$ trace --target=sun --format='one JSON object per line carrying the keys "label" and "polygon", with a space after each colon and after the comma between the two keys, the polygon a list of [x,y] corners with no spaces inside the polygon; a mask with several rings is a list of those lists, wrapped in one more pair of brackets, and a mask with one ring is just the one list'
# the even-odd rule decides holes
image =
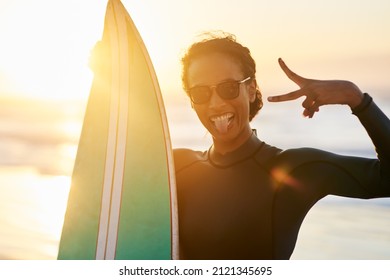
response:
{"label": "sun", "polygon": [[[24,97],[50,100],[75,99],[87,99],[93,79],[93,74],[88,65],[91,53],[95,45],[102,37],[107,1],[84,0],[80,1],[73,0],[63,1],[38,0],[34,1],[23,0],[0,2],[0,95],[16,95]],[[149,19],[159,16],[162,11],[169,14],[169,9],[163,3],[146,1],[122,1],[134,21],[147,48],[162,87],[167,88],[174,84],[174,88],[180,88],[179,51],[179,46],[184,45],[177,41],[183,36],[176,36],[169,32],[172,22],[160,20],[161,26],[156,26],[155,22]]]}
{"label": "sun", "polygon": [[96,42],[101,36],[104,19],[105,2],[96,1],[93,6],[90,1],[77,1],[77,9],[72,1],[64,1],[60,3],[48,0],[32,1],[13,1],[6,4],[0,4],[0,32],[2,39],[0,47],[0,81],[4,79],[8,83],[0,85],[0,94],[15,94],[34,98],[49,99],[85,99],[88,94],[93,75],[88,66],[90,52]]}

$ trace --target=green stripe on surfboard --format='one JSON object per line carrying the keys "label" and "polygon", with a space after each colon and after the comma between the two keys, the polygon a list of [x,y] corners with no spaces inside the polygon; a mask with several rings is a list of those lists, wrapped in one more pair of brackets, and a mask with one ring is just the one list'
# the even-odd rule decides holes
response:
{"label": "green stripe on surfboard", "polygon": [[[132,21],[120,1],[112,1],[108,3],[102,43],[111,54],[112,64],[96,72],[87,108],[74,169],[71,188],[58,257],[60,259],[96,259],[98,254],[102,258],[129,259],[170,259],[175,253],[173,243],[177,244],[177,227],[171,220],[175,211],[174,193],[173,166],[165,114],[156,78],[146,50]],[[108,192],[102,190],[112,178],[114,185],[117,177],[116,169],[121,162],[123,156],[123,176],[119,179],[123,183],[118,187],[113,188]],[[114,162],[113,178],[107,176],[107,162],[111,157],[113,138],[116,142]],[[127,96],[120,95],[114,98],[112,92],[116,82],[120,89],[126,88]],[[108,242],[102,252],[101,247],[106,232],[110,231],[107,238]],[[119,209],[118,226],[115,226],[115,206]],[[104,213],[110,214],[104,226]],[[123,139],[127,140],[121,148],[120,143]],[[124,53],[123,48],[127,43],[128,47]],[[119,124],[113,125],[112,120],[116,120]],[[108,197],[108,203],[101,204]],[[123,58],[128,65],[123,66]],[[112,135],[113,126],[116,130]],[[115,113],[119,116],[117,121]]]}

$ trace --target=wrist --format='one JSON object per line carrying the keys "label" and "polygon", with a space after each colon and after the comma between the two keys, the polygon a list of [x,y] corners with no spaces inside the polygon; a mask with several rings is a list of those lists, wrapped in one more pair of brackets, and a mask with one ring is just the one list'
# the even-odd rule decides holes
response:
{"label": "wrist", "polygon": [[362,96],[361,100],[359,104],[353,107],[351,107],[352,113],[356,115],[364,110],[370,105],[372,101],[372,97],[366,93],[365,92]]}
{"label": "wrist", "polygon": [[356,91],[355,91],[351,94],[350,99],[348,103],[348,104],[352,110],[361,104],[364,98],[364,94],[359,90],[358,90]]}

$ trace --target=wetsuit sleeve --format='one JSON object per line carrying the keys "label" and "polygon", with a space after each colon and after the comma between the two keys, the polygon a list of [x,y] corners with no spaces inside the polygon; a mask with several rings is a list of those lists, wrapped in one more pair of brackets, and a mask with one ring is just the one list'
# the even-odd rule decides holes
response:
{"label": "wetsuit sleeve", "polygon": [[369,103],[361,110],[353,112],[359,119],[362,124],[373,142],[377,152],[378,158],[387,168],[384,168],[383,172],[387,173],[388,176],[390,172],[389,166],[390,164],[390,120],[380,109],[372,100],[372,98],[365,94],[365,98]]}
{"label": "wetsuit sleeve", "polygon": [[374,145],[377,152],[379,174],[383,187],[386,192],[387,196],[389,196],[390,186],[390,120],[374,102],[370,96],[365,92],[362,106],[365,106],[359,111],[352,111],[357,116],[369,135]]}
{"label": "wetsuit sleeve", "polygon": [[390,197],[390,122],[388,118],[378,107],[372,100],[364,109],[357,113],[355,113],[366,130],[372,140],[377,152],[377,159],[372,159],[339,155],[319,150],[307,148],[286,150],[279,155],[279,171],[275,172],[284,185],[289,185],[313,202],[329,194],[358,198]]}
{"label": "wetsuit sleeve", "polygon": [[189,150],[191,149],[184,149],[180,148],[182,149],[174,149],[173,152],[174,156],[175,172],[176,174],[180,172],[182,169],[186,168],[199,161],[205,160],[204,159],[205,152],[204,154],[204,152]]}

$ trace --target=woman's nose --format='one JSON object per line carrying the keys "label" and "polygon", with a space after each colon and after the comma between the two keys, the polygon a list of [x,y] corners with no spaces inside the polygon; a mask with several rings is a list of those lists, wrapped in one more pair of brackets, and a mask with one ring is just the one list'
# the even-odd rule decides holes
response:
{"label": "woman's nose", "polygon": [[210,90],[212,90],[212,93],[210,97],[209,104],[209,105],[211,108],[218,107],[224,104],[225,102],[225,100],[219,96],[219,94],[217,92],[215,87],[214,87]]}

